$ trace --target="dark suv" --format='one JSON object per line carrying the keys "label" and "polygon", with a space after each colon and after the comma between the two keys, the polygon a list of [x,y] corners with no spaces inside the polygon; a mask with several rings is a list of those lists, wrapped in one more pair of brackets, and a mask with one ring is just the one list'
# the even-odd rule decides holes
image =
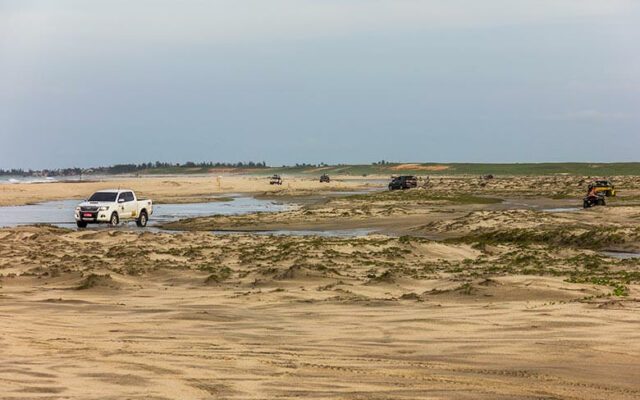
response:
{"label": "dark suv", "polygon": [[397,176],[399,177],[394,177],[388,186],[389,190],[401,190],[413,188],[417,187],[417,178],[414,176]]}

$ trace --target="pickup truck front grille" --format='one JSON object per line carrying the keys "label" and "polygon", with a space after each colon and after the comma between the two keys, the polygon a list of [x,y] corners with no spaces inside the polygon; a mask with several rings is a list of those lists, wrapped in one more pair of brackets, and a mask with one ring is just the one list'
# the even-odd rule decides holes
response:
{"label": "pickup truck front grille", "polygon": [[92,212],[98,211],[98,207],[96,206],[82,206],[81,209],[81,211],[85,211]]}

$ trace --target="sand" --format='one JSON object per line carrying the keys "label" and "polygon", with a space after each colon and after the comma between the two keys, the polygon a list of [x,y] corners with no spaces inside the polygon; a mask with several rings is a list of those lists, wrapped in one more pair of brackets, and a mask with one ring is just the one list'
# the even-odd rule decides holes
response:
{"label": "sand", "polygon": [[103,180],[83,182],[63,182],[20,184],[0,184],[0,206],[21,205],[47,201],[88,198],[95,191],[104,189],[125,188],[133,189],[140,198],[150,198],[158,203],[193,202],[207,201],[212,196],[229,193],[270,193],[281,196],[292,195],[307,191],[330,191],[353,190],[372,186],[366,183],[334,180],[329,183],[320,183],[318,179],[308,178],[284,177],[283,185],[269,185],[269,177],[223,176],[219,182],[217,176],[146,176],[138,178],[128,177],[113,177]]}
{"label": "sand", "polygon": [[[39,226],[0,229],[0,399],[488,399],[640,399],[640,259],[621,260],[599,254],[602,249],[640,250],[640,207],[637,203],[633,178],[607,208],[549,213],[540,208],[571,205],[580,199],[578,190],[551,178],[515,178],[482,186],[478,179],[453,177],[437,181],[427,190],[325,198],[314,182],[299,181],[292,191],[266,193],[270,196],[312,198],[303,208],[284,213],[204,218],[182,222],[194,232],[162,233],[103,228],[76,230]],[[393,236],[375,234],[357,238],[240,234],[216,235],[206,231],[213,225],[223,229],[279,226],[321,229],[358,226],[383,227]],[[173,198],[199,192],[181,177],[175,192],[150,179],[158,195]],[[234,191],[251,186],[252,178],[238,178]],[[41,200],[52,194],[48,189],[30,194]],[[492,196],[499,196],[503,202],[485,201]],[[531,186],[546,187],[534,194]]]}

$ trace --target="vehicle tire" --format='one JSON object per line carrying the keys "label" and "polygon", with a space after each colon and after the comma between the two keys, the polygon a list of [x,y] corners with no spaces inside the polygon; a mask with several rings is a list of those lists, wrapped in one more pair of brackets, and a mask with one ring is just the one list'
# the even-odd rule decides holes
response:
{"label": "vehicle tire", "polygon": [[136,221],[136,225],[139,227],[146,227],[148,221],[148,217],[146,211],[142,211],[140,214],[139,218]]}
{"label": "vehicle tire", "polygon": [[119,222],[119,218],[117,213],[115,212],[114,211],[111,215],[110,220],[109,222],[110,226],[117,226]]}
{"label": "vehicle tire", "polygon": [[583,201],[583,208],[585,209],[589,207],[588,203],[587,201]]}
{"label": "vehicle tire", "polygon": [[79,228],[86,228],[87,226],[87,222],[83,221],[76,221],[78,229]]}

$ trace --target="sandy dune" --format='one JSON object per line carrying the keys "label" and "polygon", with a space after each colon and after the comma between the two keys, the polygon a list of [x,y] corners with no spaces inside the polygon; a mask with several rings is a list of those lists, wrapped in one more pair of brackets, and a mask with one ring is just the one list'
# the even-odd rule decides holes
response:
{"label": "sandy dune", "polygon": [[[640,354],[637,285],[629,285],[632,297],[608,298],[609,288],[593,284],[568,283],[561,277],[527,273],[497,274],[488,272],[484,265],[506,264],[512,249],[504,246],[482,252],[469,245],[377,236],[358,239],[305,238],[244,235],[217,236],[206,233],[158,234],[112,231],[76,232],[44,227],[0,230],[0,270],[3,274],[0,295],[1,336],[0,379],[3,383],[3,399],[60,398],[76,399],[277,398],[378,399],[398,398],[501,399],[627,399],[640,397],[638,358]],[[557,252],[554,268],[562,268],[568,276],[573,269],[562,260],[577,250]]]}

